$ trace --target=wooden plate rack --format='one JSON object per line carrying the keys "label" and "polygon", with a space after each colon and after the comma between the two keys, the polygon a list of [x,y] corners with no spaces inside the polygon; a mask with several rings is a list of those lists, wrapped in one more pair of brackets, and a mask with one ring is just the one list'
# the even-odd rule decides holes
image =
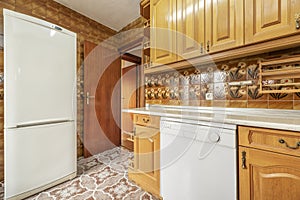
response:
{"label": "wooden plate rack", "polygon": [[300,92],[300,55],[295,56],[283,58],[275,59],[267,61],[259,61],[259,68],[260,72],[259,79],[260,89],[260,93],[293,93]]}

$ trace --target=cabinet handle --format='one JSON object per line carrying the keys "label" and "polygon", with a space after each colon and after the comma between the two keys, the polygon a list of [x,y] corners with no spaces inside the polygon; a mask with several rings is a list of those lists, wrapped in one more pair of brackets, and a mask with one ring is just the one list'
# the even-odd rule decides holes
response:
{"label": "cabinet handle", "polygon": [[153,143],[155,141],[153,139],[149,138],[148,137],[149,142]]}
{"label": "cabinet handle", "polygon": [[202,55],[204,51],[203,48],[204,50],[203,45],[204,47],[203,43],[200,43],[200,52]]}
{"label": "cabinet handle", "polygon": [[210,50],[210,41],[207,41],[207,52],[211,51]]}
{"label": "cabinet handle", "polygon": [[281,144],[285,144],[286,147],[290,149],[295,149],[293,150],[298,149],[299,149],[300,145],[300,142],[296,143],[296,146],[293,147],[288,145],[288,144],[285,140],[281,139],[279,139],[279,143]]}
{"label": "cabinet handle", "polygon": [[147,118],[148,119],[144,118],[143,117],[143,122],[145,123],[149,123],[147,122],[151,121]]}
{"label": "cabinet handle", "polygon": [[300,13],[298,13],[295,15],[296,29],[300,29]]}
{"label": "cabinet handle", "polygon": [[136,127],[134,127],[133,132],[133,136],[136,136]]}
{"label": "cabinet handle", "polygon": [[242,153],[242,169],[247,169],[246,162],[246,153],[244,150]]}

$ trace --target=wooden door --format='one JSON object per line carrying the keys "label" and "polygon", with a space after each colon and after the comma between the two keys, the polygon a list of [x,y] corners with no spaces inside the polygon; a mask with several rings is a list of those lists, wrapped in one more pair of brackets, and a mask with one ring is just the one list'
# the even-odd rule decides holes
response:
{"label": "wooden door", "polygon": [[261,41],[270,39],[293,33],[300,31],[296,29],[296,22],[295,15],[300,12],[300,0],[245,0],[245,44]]}
{"label": "wooden door", "polygon": [[[265,151],[249,148],[245,148],[241,147],[239,150],[239,158],[240,162],[239,175],[239,182],[240,200],[293,200],[300,199],[300,157],[286,155],[277,153],[273,153]],[[246,167],[245,170],[242,166],[243,151],[244,153]]]}
{"label": "wooden door", "polygon": [[177,0],[177,32],[178,30],[177,39],[177,44],[178,60],[186,59],[199,56],[204,53],[203,46],[204,48],[204,37],[205,33],[204,28],[205,25],[204,20],[204,1],[194,0]]}
{"label": "wooden door", "polygon": [[[137,65],[133,65],[122,69],[122,109],[126,109],[135,108],[137,107],[137,76]],[[124,113],[123,111],[122,116],[122,146],[123,146],[131,150],[133,150],[133,144],[132,140],[133,130],[133,114],[129,113]]]}
{"label": "wooden door", "polygon": [[120,87],[121,70],[120,69],[121,64],[120,57],[118,52],[90,42],[84,42],[84,91],[85,95],[84,114],[84,156],[87,157],[91,156],[120,145],[120,112],[121,108]]}
{"label": "wooden door", "polygon": [[151,42],[151,59],[152,65],[163,64],[170,63],[176,61],[176,4],[176,0],[154,0],[150,2],[151,4],[151,38],[150,36]]}
{"label": "wooden door", "polygon": [[238,46],[243,45],[244,41],[244,24],[243,15],[244,17],[243,11],[244,9],[242,0],[207,0],[206,3],[206,44],[205,44],[207,52],[213,52],[227,49]]}

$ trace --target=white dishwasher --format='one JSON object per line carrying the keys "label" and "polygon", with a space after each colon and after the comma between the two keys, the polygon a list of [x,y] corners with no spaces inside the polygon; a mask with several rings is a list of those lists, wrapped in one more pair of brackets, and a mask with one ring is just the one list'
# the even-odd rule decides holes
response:
{"label": "white dishwasher", "polygon": [[200,121],[166,118],[162,118],[161,121],[161,172],[161,196],[166,200],[237,200],[237,164],[236,126],[234,125]]}

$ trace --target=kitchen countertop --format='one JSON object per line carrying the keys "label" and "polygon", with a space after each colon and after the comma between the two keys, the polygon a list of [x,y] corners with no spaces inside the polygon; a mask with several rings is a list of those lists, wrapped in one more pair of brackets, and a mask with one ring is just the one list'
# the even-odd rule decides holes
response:
{"label": "kitchen countertop", "polygon": [[206,121],[239,125],[248,126],[267,128],[295,131],[300,131],[300,111],[290,110],[251,109],[235,108],[227,108],[205,107],[181,106],[172,106],[153,105],[145,107],[132,109],[123,109],[122,112],[151,115],[164,117]]}

